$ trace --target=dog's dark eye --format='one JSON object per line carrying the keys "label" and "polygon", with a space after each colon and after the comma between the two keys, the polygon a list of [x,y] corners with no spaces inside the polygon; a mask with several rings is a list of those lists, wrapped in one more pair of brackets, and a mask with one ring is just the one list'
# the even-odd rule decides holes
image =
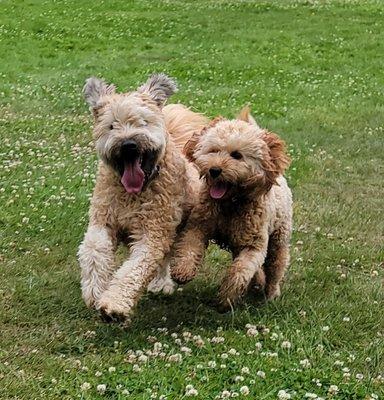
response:
{"label": "dog's dark eye", "polygon": [[112,123],[109,127],[110,130],[113,130],[114,128],[113,124]]}
{"label": "dog's dark eye", "polygon": [[230,153],[231,157],[237,160],[243,159],[241,158],[243,157],[241,153],[237,151],[234,151]]}

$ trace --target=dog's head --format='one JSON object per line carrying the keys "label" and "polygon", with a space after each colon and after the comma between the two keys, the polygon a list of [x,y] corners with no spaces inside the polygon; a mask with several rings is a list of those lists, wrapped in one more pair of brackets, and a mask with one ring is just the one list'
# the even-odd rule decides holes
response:
{"label": "dog's head", "polygon": [[103,161],[120,175],[121,182],[127,192],[136,194],[141,192],[151,177],[156,173],[158,164],[164,155],[168,138],[161,109],[168,97],[172,95],[177,89],[176,85],[173,80],[163,74],[155,74],[148,79],[146,83],[133,92],[117,94],[114,85],[110,85],[99,79],[94,77],[87,79],[83,91],[85,98],[91,109],[95,118],[94,137],[98,154]]}
{"label": "dog's head", "polygon": [[208,184],[210,196],[214,199],[225,199],[235,195],[240,191],[244,193],[251,190],[258,189],[262,192],[267,192],[276,181],[277,177],[282,174],[288,166],[290,161],[285,149],[285,144],[277,135],[261,129],[250,114],[249,109],[245,107],[236,120],[227,120],[221,117],[216,118],[205,128],[193,137],[186,145],[184,151],[189,160],[195,163]]}

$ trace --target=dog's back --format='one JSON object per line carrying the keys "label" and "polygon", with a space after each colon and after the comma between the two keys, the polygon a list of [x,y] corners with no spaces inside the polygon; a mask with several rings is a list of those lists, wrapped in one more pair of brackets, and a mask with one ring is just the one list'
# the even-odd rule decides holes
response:
{"label": "dog's back", "polygon": [[196,131],[200,131],[202,129],[209,123],[209,119],[203,115],[192,111],[188,108],[180,104],[169,104],[163,108],[163,113],[167,129],[173,140],[177,148],[182,151],[186,143]]}

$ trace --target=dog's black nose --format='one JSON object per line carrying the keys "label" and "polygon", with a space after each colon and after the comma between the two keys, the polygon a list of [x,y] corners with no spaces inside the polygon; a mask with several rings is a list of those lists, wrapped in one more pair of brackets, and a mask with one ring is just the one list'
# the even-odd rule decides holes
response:
{"label": "dog's black nose", "polygon": [[136,151],[138,147],[135,141],[131,140],[126,140],[122,143],[121,147],[122,151],[127,151],[129,152]]}
{"label": "dog's black nose", "polygon": [[221,168],[217,167],[213,167],[209,169],[210,176],[213,178],[216,178],[221,174],[222,170]]}

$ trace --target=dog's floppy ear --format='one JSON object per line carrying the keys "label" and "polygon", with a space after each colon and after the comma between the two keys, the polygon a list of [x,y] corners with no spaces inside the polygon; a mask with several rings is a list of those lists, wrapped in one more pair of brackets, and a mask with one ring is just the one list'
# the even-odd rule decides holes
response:
{"label": "dog's floppy ear", "polygon": [[291,160],[286,151],[286,146],[284,141],[277,135],[268,131],[264,131],[261,136],[261,137],[267,145],[268,151],[268,155],[264,158],[263,163],[263,168],[266,174],[266,178],[267,184],[269,188],[275,183],[278,176],[283,174],[289,165]]}
{"label": "dog's floppy ear", "polygon": [[237,119],[251,124],[254,125],[259,128],[259,126],[256,121],[251,114],[251,111],[249,106],[248,105],[243,107],[237,117]]}
{"label": "dog's floppy ear", "polygon": [[196,131],[192,136],[186,143],[183,148],[183,152],[189,161],[194,162],[195,160],[194,154],[195,150],[196,147],[201,137],[211,128],[224,119],[222,116],[217,116],[219,117],[214,118],[209,124],[199,131]]}
{"label": "dog's floppy ear", "polygon": [[91,77],[86,80],[85,86],[84,84],[83,91],[84,97],[86,101],[96,115],[97,110],[100,106],[100,99],[104,96],[112,94],[115,92],[115,86],[112,84],[108,84],[104,81],[95,77]]}
{"label": "dog's floppy ear", "polygon": [[163,73],[154,74],[148,79],[146,83],[139,87],[137,91],[149,95],[156,103],[160,108],[164,105],[167,99],[177,91],[177,86],[174,80],[169,77]]}

